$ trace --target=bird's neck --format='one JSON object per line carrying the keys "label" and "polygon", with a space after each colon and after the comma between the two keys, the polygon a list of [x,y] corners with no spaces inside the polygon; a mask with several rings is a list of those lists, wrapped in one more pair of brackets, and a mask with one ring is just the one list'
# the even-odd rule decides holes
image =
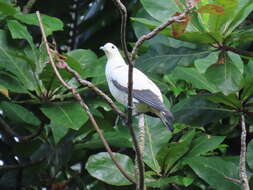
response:
{"label": "bird's neck", "polygon": [[115,56],[106,57],[108,58],[107,65],[108,66],[112,68],[119,67],[117,66],[122,66],[126,65],[126,64],[122,56],[120,54],[116,56],[114,55]]}

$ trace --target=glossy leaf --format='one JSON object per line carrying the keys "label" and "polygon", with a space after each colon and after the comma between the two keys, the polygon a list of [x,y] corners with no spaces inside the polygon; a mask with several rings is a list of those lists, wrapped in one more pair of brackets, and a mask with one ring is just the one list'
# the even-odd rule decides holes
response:
{"label": "glossy leaf", "polygon": [[[159,0],[160,1],[146,0],[141,0],[141,2],[145,10],[153,17],[158,20],[162,22],[165,22],[168,18],[168,17],[172,15],[176,12],[180,10],[179,9],[177,6],[175,1]],[[160,11],[157,11],[158,10]]]}
{"label": "glossy leaf", "polygon": [[75,102],[66,102],[62,103],[55,103],[43,106],[41,109],[44,114],[56,125],[63,126],[66,128],[71,128],[75,130],[78,130],[88,119],[88,115],[84,111],[79,103]]}
{"label": "glossy leaf", "polygon": [[172,108],[172,111],[177,122],[179,122],[191,125],[205,125],[205,124],[213,122],[225,117],[230,113],[230,110],[228,110],[220,108],[215,104],[208,101],[203,97],[199,96],[192,97],[181,100],[179,103],[175,104]]}
{"label": "glossy leaf", "polygon": [[204,89],[214,93],[218,91],[218,90],[216,87],[216,86],[209,82],[203,74],[199,73],[197,69],[192,67],[178,67],[173,71],[173,75],[177,78],[183,80],[184,80],[190,83],[195,87],[199,89]]}
{"label": "glossy leaf", "polygon": [[160,173],[161,169],[158,162],[156,158],[156,156],[158,152],[161,148],[163,146],[170,140],[171,136],[171,132],[169,132],[167,128],[161,123],[160,119],[157,119],[149,117],[145,117],[145,133],[146,131],[145,138],[145,146],[144,155],[143,159],[146,164],[155,171],[155,172]]}
{"label": "glossy leaf", "polygon": [[195,66],[198,70],[200,73],[205,73],[208,68],[209,67],[217,62],[218,58],[218,52],[214,52],[212,53],[211,53],[206,57],[195,60],[194,65],[195,63]]}
{"label": "glossy leaf", "polygon": [[11,75],[6,72],[0,72],[0,84],[7,89],[12,92],[25,93],[26,91],[26,90],[23,84],[18,80],[17,79],[16,77]]}
{"label": "glossy leaf", "polygon": [[242,75],[237,65],[239,63],[234,63],[233,65],[233,60],[232,60],[226,56],[225,59],[225,63],[223,64],[215,64],[208,68],[206,72],[206,76],[209,81],[217,86],[217,88],[221,91],[226,95],[235,92],[239,90],[239,86],[242,79]]}
{"label": "glossy leaf", "polygon": [[206,153],[215,149],[224,141],[225,137],[221,136],[201,135],[203,136],[201,136],[197,138],[192,141],[191,147],[189,151],[186,156],[189,157],[198,156]]}
{"label": "glossy leaf", "polygon": [[234,163],[223,159],[219,157],[193,157],[195,158],[190,158],[186,160],[186,163],[193,169],[195,173],[213,188],[215,189],[224,190],[231,190],[231,189],[235,190],[239,190],[241,189],[239,184],[236,184],[230,181],[225,179],[225,176],[232,178],[238,179],[238,163],[237,165]]}
{"label": "glossy leaf", "polygon": [[8,3],[4,2],[0,2],[0,12],[6,15],[10,15],[11,16],[15,14],[16,14],[17,10],[12,6]]}
{"label": "glossy leaf", "polygon": [[[46,35],[50,35],[55,31],[63,30],[63,22],[57,18],[48,16],[49,15],[41,15],[42,21],[46,34]],[[19,21],[29,25],[35,25],[39,26],[38,20],[36,14],[34,13],[30,14],[16,14],[15,17]]]}
{"label": "glossy leaf", "polygon": [[[123,176],[115,165],[107,152],[102,152],[97,154],[90,156],[87,162],[85,167],[88,171],[90,175],[106,183],[118,186],[128,185],[132,184]],[[119,162],[122,167],[129,175],[133,177],[134,175],[134,165],[131,159],[127,156],[123,154],[117,153],[113,153],[115,157]]]}
{"label": "glossy leaf", "polygon": [[218,103],[226,105],[231,107],[234,108],[238,109],[240,107],[241,103],[238,99],[236,95],[237,94],[233,94],[225,95],[221,93],[217,93],[219,94],[214,94],[210,96],[207,97],[207,99],[215,103]]}
{"label": "glossy leaf", "polygon": [[190,145],[195,134],[195,130],[191,130],[183,136],[182,136],[178,142],[170,143],[169,146],[163,147],[159,153],[157,157],[157,160],[158,158],[160,164],[165,172],[166,173],[170,170],[179,159],[182,159],[186,152],[189,150],[190,146]]}
{"label": "glossy leaf", "polygon": [[59,125],[52,123],[48,126],[52,129],[52,131],[55,143],[58,144],[61,139],[67,134],[68,131],[68,127],[67,129],[64,125]]}
{"label": "glossy leaf", "polygon": [[3,112],[7,117],[9,119],[17,123],[24,123],[33,125],[38,126],[40,125],[40,121],[39,120],[34,114],[24,107],[18,104],[13,103],[5,101],[4,101],[0,103],[0,106],[3,111]]}

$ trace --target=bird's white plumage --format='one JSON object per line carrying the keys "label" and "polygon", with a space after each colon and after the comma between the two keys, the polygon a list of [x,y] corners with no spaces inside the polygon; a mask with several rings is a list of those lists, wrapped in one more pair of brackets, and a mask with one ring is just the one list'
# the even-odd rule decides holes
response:
{"label": "bird's white plumage", "polygon": [[[128,88],[128,66],[125,62],[117,48],[113,44],[109,43],[106,44],[106,45],[101,48],[105,51],[108,61],[107,59],[106,70],[106,76],[109,88],[111,93],[117,101],[126,106],[127,106],[128,101],[128,97],[127,93],[124,93],[116,87],[115,86],[112,81],[117,81],[118,84],[126,88]],[[133,70],[133,89],[138,90],[149,90],[153,92],[160,100],[162,103],[163,101],[162,95],[159,89],[144,73],[139,70],[135,68]],[[133,101],[135,104],[140,102],[138,100],[134,98]]]}

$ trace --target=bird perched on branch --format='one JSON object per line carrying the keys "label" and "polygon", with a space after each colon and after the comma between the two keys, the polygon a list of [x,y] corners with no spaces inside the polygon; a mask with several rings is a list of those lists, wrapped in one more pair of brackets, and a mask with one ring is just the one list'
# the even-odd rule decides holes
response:
{"label": "bird perched on branch", "polygon": [[[172,130],[173,115],[169,110],[163,103],[163,98],[161,93],[158,87],[142,72],[134,67],[133,72],[133,114],[148,113],[146,114],[158,116],[164,124],[170,130]],[[128,67],[116,46],[111,43],[108,43],[103,46],[99,48],[105,52],[107,58],[107,62],[105,72],[110,92],[117,101],[127,107],[128,105]]]}

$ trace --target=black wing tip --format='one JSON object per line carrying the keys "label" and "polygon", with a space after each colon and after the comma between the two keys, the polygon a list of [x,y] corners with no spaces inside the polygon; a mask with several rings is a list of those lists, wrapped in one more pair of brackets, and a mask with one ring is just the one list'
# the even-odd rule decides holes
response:
{"label": "black wing tip", "polygon": [[172,132],[173,130],[173,121],[174,119],[172,113],[169,111],[163,111],[162,114],[164,118],[164,122],[165,126],[169,129],[168,130]]}

